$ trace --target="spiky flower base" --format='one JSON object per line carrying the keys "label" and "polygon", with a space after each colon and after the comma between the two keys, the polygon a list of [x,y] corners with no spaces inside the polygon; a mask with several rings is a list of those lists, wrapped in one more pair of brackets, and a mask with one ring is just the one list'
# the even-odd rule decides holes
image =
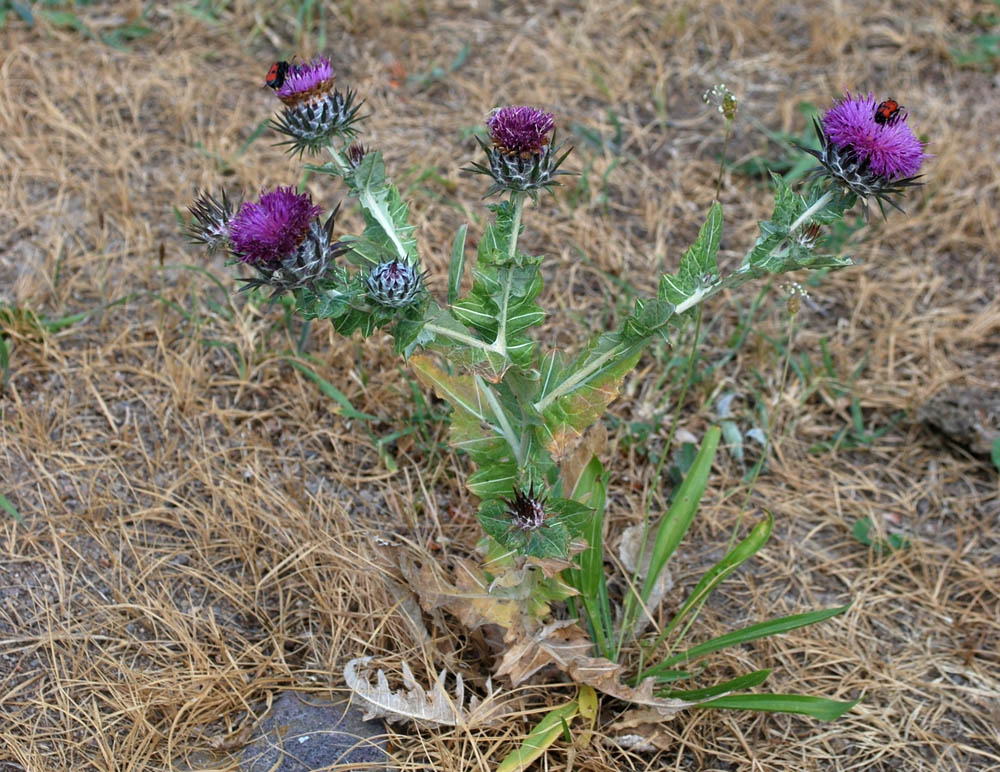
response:
{"label": "spiky flower base", "polygon": [[572,149],[567,149],[560,157],[558,153],[562,149],[551,144],[544,145],[539,152],[529,154],[511,153],[500,147],[478,140],[487,156],[487,164],[473,163],[466,171],[487,175],[493,179],[493,184],[487,192],[487,196],[507,190],[517,192],[536,192],[541,189],[549,189],[559,183],[554,180],[556,176],[567,173],[558,169]]}
{"label": "spiky flower base", "polygon": [[866,206],[865,211],[867,217],[867,202],[870,197],[875,199],[884,218],[885,214],[883,203],[887,203],[898,210],[903,211],[893,198],[903,195],[908,188],[923,184],[917,181],[921,175],[916,175],[899,179],[890,179],[871,170],[868,159],[861,159],[856,151],[850,147],[841,147],[832,142],[825,133],[819,120],[814,120],[814,125],[821,147],[817,150],[800,145],[797,147],[819,159],[821,166],[815,169],[814,178],[827,176],[835,183],[843,187],[846,193],[851,193],[862,199]]}
{"label": "spiky flower base", "polygon": [[398,308],[411,304],[417,300],[423,288],[423,276],[416,268],[396,259],[376,265],[366,278],[366,285],[370,298],[378,304],[392,308]]}
{"label": "spiky flower base", "polygon": [[201,193],[189,210],[194,219],[187,232],[193,243],[203,244],[208,254],[211,255],[221,248],[229,248],[229,225],[235,214],[235,208],[223,189],[219,200],[208,193]]}
{"label": "spiky flower base", "polygon": [[533,484],[526,492],[515,488],[513,501],[505,498],[501,500],[507,505],[507,512],[511,518],[511,527],[516,530],[524,532],[536,531],[544,525],[547,515],[545,509],[545,496],[536,496]]}
{"label": "spiky flower base", "polygon": [[347,246],[333,239],[334,220],[337,210],[335,209],[323,224],[317,219],[310,224],[309,229],[299,247],[276,266],[254,265],[259,277],[243,279],[244,286],[240,289],[244,291],[259,287],[271,287],[274,291],[271,298],[276,297],[284,292],[304,288],[315,289],[316,283],[326,277],[333,265],[336,257],[346,252]]}
{"label": "spiky flower base", "polygon": [[357,93],[350,89],[345,93],[335,90],[314,99],[284,109],[272,124],[275,130],[291,138],[282,144],[289,145],[291,153],[300,155],[305,152],[316,154],[336,135],[348,141],[356,135],[352,125],[359,120],[358,112],[362,103],[355,103]]}

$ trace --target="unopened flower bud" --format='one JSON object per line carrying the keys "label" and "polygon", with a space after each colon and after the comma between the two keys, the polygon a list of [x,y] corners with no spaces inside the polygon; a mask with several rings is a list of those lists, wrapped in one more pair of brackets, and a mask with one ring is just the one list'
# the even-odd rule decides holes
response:
{"label": "unopened flower bud", "polygon": [[359,167],[364,158],[370,150],[360,143],[352,143],[347,149],[345,153],[348,162],[352,169],[356,171]]}
{"label": "unopened flower bud", "polygon": [[395,259],[377,264],[365,279],[369,297],[378,304],[394,308],[398,308],[411,304],[417,300],[423,288],[423,276],[414,267]]}
{"label": "unopened flower bud", "polygon": [[535,531],[542,527],[547,517],[545,506],[545,496],[535,495],[533,484],[526,492],[515,488],[513,500],[503,499],[511,518],[512,528],[524,532]]}
{"label": "unopened flower bud", "polygon": [[808,249],[812,249],[816,244],[822,231],[821,224],[814,222],[797,230],[794,235],[796,243]]}

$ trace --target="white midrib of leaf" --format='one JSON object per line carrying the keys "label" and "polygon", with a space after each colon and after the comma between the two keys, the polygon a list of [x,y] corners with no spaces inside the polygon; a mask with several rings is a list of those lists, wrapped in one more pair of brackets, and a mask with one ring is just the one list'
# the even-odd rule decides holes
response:
{"label": "white midrib of leaf", "polygon": [[[559,398],[575,390],[603,367],[605,363],[621,354],[624,348],[630,348],[636,344],[630,344],[624,347],[620,345],[606,352],[581,369],[575,372],[548,394],[533,405],[534,409],[539,412],[543,411]],[[675,306],[672,316],[683,313],[696,305],[709,296],[715,293],[720,285],[716,284],[696,290],[689,298]]]}
{"label": "white midrib of leaf", "polygon": [[521,439],[517,436],[495,394],[482,379],[480,375],[475,376],[477,388],[485,397],[500,426],[499,427],[506,441],[514,454],[518,466],[524,466],[524,451]]}
{"label": "white midrib of leaf", "polygon": [[[368,187],[358,190],[358,200],[365,209],[370,212],[393,243],[398,256],[404,263],[409,264],[409,256],[396,230],[390,213],[387,208],[387,191],[383,190],[382,201],[375,196]],[[333,158],[341,173],[345,175],[349,172],[350,167],[340,152],[331,146],[328,146],[328,150]]]}
{"label": "white midrib of leaf", "polygon": [[392,242],[401,261],[409,265],[409,257],[396,230],[390,214],[386,205],[387,199],[385,193],[380,197],[376,197],[368,188],[360,189],[358,195],[359,201],[364,208],[369,211]]}

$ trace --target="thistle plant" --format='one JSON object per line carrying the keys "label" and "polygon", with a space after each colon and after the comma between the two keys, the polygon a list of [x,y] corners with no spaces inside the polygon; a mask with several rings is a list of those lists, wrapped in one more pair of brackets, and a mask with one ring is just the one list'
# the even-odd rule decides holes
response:
{"label": "thistle plant", "polygon": [[[898,200],[916,181],[925,154],[898,105],[847,95],[816,121],[819,149],[806,148],[821,164],[803,190],[795,191],[776,175],[774,210],[736,268],[724,274],[716,263],[724,221],[719,201],[710,204],[697,238],[660,280],[655,296],[639,297],[615,329],[596,331],[577,353],[544,347],[534,334],[547,315],[541,306],[543,256],[527,254],[518,245],[529,203],[557,190],[570,149],[556,144],[556,116],[531,106],[504,106],[489,114],[480,158],[466,168],[489,179],[490,219],[479,239],[468,292],[461,291],[466,271],[466,226],[454,238],[444,298],[428,288],[405,202],[388,177],[381,151],[356,142],[362,120],[353,90],[337,91],[330,62],[321,57],[303,65],[284,65],[269,82],[283,107],[273,123],[294,156],[326,156],[306,168],[339,179],[364,216],[364,230],[357,234],[338,233],[333,206],[324,211],[306,194],[282,186],[235,207],[228,193],[202,197],[192,206],[191,236],[209,251],[226,250],[234,262],[254,270],[244,287],[291,294],[295,310],[306,319],[327,319],[343,336],[385,330],[420,381],[452,406],[450,440],[470,462],[466,485],[479,501],[481,564],[462,563],[463,584],[425,586],[425,574],[405,560],[400,567],[429,608],[444,606],[469,627],[493,623],[505,629],[506,650],[498,652],[497,672],[516,684],[552,665],[586,688],[650,707],[663,717],[693,705],[797,712],[832,719],[854,704],[798,695],[736,694],[761,683],[769,671],[762,670],[705,688],[675,687],[694,678],[697,661],[723,648],[821,621],[846,610],[839,607],[764,622],[692,647],[683,644],[687,632],[712,590],[764,545],[774,522],[769,513],[707,573],[671,619],[646,637],[640,631],[656,615],[658,579],[696,514],[720,438],[712,427],[668,511],[649,529],[648,560],[628,581],[630,589],[619,605],[608,593],[604,504],[608,475],[598,458],[579,453],[584,435],[602,416],[649,345],[674,342],[712,296],[754,280],[794,271],[836,270],[851,264],[850,258],[822,253],[823,231],[860,200],[899,207]],[[723,88],[711,92],[727,122],[726,138],[738,107],[733,93]]]}

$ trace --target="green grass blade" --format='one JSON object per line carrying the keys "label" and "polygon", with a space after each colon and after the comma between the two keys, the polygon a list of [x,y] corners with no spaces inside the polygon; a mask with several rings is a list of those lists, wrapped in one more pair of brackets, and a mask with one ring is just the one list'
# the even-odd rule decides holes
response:
{"label": "green grass blade", "polygon": [[545,751],[563,732],[563,725],[574,717],[579,709],[578,700],[573,701],[546,714],[527,736],[519,747],[502,760],[495,772],[521,772],[525,769]]}
{"label": "green grass blade", "polygon": [[283,357],[287,362],[311,379],[319,388],[321,392],[341,406],[340,414],[346,417],[366,421],[376,421],[381,420],[376,416],[361,412],[355,409],[346,396],[332,384],[323,378],[302,362],[290,357]]}
{"label": "green grass blade", "polygon": [[697,511],[698,505],[703,494],[721,435],[721,430],[717,427],[711,427],[707,433],[697,456],[692,466],[680,487],[672,505],[658,527],[650,561],[649,569],[640,594],[643,602],[647,601],[659,575],[689,528]]}
{"label": "green grass blade", "polygon": [[660,696],[681,699],[691,701],[699,701],[718,696],[725,693],[752,688],[763,683],[772,671],[768,669],[762,669],[710,687],[693,690],[665,690],[657,694]]}
{"label": "green grass blade", "polygon": [[661,671],[656,673],[656,678],[659,683],[669,683],[674,681],[692,678],[695,675],[689,671],[679,670],[668,670],[666,671]]}
{"label": "green grass blade", "polygon": [[681,621],[693,610],[699,608],[715,588],[727,577],[762,547],[767,541],[772,531],[774,522],[773,515],[768,513],[767,518],[752,529],[751,533],[707,572],[703,576],[677,613],[658,637],[652,648],[654,649],[673,632]]}
{"label": "green grass blade", "polygon": [[681,662],[690,662],[706,655],[725,648],[782,633],[823,621],[846,611],[850,605],[792,615],[762,622],[715,638],[664,660],[641,674],[643,679],[661,670],[665,670]]}
{"label": "green grass blade", "polygon": [[458,300],[464,271],[465,255],[465,246],[468,224],[463,224],[459,228],[453,241],[450,260],[447,299],[450,306]]}
{"label": "green grass blade", "polygon": [[833,720],[841,716],[857,704],[860,700],[842,702],[823,698],[789,694],[749,694],[745,695],[730,695],[699,704],[698,708],[717,708],[772,712],[792,713],[806,715],[825,721]]}
{"label": "green grass blade", "polygon": [[0,334],[0,394],[6,389],[10,376],[10,368],[9,349],[5,338]]}
{"label": "green grass blade", "polygon": [[576,482],[571,498],[592,507],[594,511],[584,533],[588,546],[579,558],[580,569],[568,571],[566,578],[579,592],[593,632],[595,642],[603,656],[607,656],[610,650],[609,645],[613,631],[604,564],[603,536],[606,495],[606,475],[600,461],[595,455],[584,469]]}
{"label": "green grass blade", "polygon": [[23,524],[25,522],[18,511],[10,501],[0,492],[0,506],[5,510],[17,521]]}

